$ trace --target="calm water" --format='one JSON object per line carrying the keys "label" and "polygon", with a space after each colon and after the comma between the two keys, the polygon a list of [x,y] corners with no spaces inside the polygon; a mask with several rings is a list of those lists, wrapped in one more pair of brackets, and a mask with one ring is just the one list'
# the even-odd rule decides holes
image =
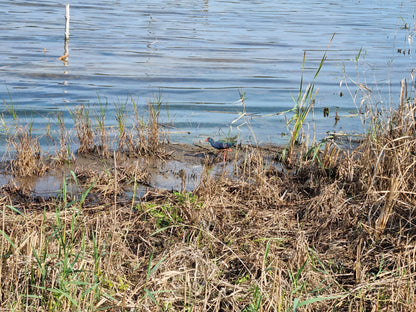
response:
{"label": "calm water", "polygon": [[[163,121],[172,124],[170,141],[198,142],[207,136],[218,136],[228,132],[231,124],[243,107],[236,102],[239,98],[238,90],[242,89],[246,95],[246,110],[253,117],[239,120],[232,125],[233,132],[239,133],[244,142],[286,142],[288,137],[282,137],[281,133],[288,133],[283,116],[267,116],[293,107],[292,96],[296,96],[301,80],[303,55],[306,51],[305,82],[311,81],[333,33],[336,33],[327,53],[327,59],[316,81],[316,86],[319,90],[315,107],[314,122],[309,121],[309,130],[321,138],[329,131],[361,132],[363,128],[359,117],[349,117],[361,103],[360,93],[354,100],[342,82],[346,77],[353,95],[358,90],[350,79],[365,84],[372,89],[371,104],[389,108],[398,99],[400,79],[409,77],[414,64],[414,17],[416,1],[295,1],[155,0],[87,1],[71,1],[71,17],[68,64],[58,60],[64,51],[64,5],[51,1],[0,1],[0,99],[10,103],[10,95],[16,111],[22,119],[33,121],[33,132],[40,135],[49,124],[56,125],[55,115],[58,111],[64,113],[67,127],[71,127],[73,121],[67,110],[85,103],[97,108],[99,103],[108,102],[107,125],[114,124],[114,103],[124,102],[131,95],[142,108],[160,91],[169,113],[163,112]],[[323,118],[322,107],[330,107],[330,118]],[[2,110],[7,123],[12,123],[3,103]],[[335,126],[335,110],[342,117]],[[358,62],[354,61],[361,48],[362,52]],[[407,53],[398,53],[398,48]]]}

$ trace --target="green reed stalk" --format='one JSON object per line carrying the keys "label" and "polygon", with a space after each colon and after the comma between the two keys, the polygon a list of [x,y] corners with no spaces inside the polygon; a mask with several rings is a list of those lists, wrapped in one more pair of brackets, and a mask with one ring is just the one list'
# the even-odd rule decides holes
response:
{"label": "green reed stalk", "polygon": [[127,141],[126,124],[125,126],[126,118],[126,113],[127,101],[123,102],[118,101],[118,103],[115,103],[116,113],[115,118],[117,122],[119,131],[118,146],[119,150],[122,151],[126,149],[127,145]]}
{"label": "green reed stalk", "polygon": [[6,87],[8,94],[10,103],[9,104],[5,101],[7,100],[3,100],[3,102],[6,108],[8,113],[11,115],[15,125],[15,129],[17,132],[18,128],[18,123],[17,119],[18,119],[14,106],[11,94],[7,87]]}
{"label": "green reed stalk", "polygon": [[143,117],[140,116],[138,106],[132,97],[131,101],[132,101],[134,112],[134,120],[135,126],[134,124],[133,129],[135,129],[136,133],[135,135],[134,133],[130,135],[130,140],[129,151],[131,151],[139,154],[140,155],[144,154],[146,149],[145,142],[145,136],[146,138],[145,131],[145,123]]}
{"label": "green reed stalk", "polygon": [[[288,147],[284,150],[282,158],[288,163],[292,163],[292,154],[294,146],[298,142],[301,131],[304,123],[309,113],[315,102],[315,100],[318,90],[315,91],[315,82],[319,74],[326,59],[326,51],[321,60],[313,78],[313,81],[307,85],[307,86],[304,90],[304,73],[306,57],[306,52],[304,52],[302,66],[302,72],[299,90],[297,97],[292,99],[295,104],[292,110],[295,114],[288,120],[288,125],[293,124],[293,127],[291,131],[291,137],[289,141]],[[335,34],[334,34],[330,40],[328,47],[331,43],[333,39]]]}

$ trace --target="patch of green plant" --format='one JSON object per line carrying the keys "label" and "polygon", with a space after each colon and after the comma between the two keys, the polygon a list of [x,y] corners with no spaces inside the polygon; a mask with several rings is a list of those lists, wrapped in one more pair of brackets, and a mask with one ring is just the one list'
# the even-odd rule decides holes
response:
{"label": "patch of green plant", "polygon": [[261,311],[263,297],[260,290],[258,286],[257,285],[253,287],[252,294],[252,301],[247,307],[242,310],[244,312],[256,312]]}
{"label": "patch of green plant", "polygon": [[98,102],[99,108],[98,113],[96,117],[96,122],[97,120],[98,127],[96,131],[98,132],[99,143],[102,156],[107,157],[109,157],[109,138],[106,127],[106,114],[108,106],[108,101],[107,99],[105,103],[102,103],[100,98],[97,93],[98,98]]}
{"label": "patch of green plant", "polygon": [[[342,294],[330,296],[320,296],[323,292],[332,286],[327,280],[328,279],[323,279],[320,284],[313,289],[309,290],[308,285],[308,280],[303,276],[306,275],[306,267],[307,263],[311,263],[312,269],[320,272],[324,274],[329,276],[331,275],[323,263],[318,257],[316,252],[313,249],[309,248],[308,257],[302,265],[298,270],[294,272],[290,270],[288,272],[289,278],[292,285],[292,289],[291,294],[293,299],[292,312],[297,312],[300,307],[323,301],[328,301],[346,297],[349,295],[347,294]],[[309,298],[303,300],[300,298],[305,296]]]}
{"label": "patch of green plant", "polygon": [[250,276],[248,274],[244,274],[244,275],[238,278],[236,282],[236,284],[241,284],[246,282],[250,280]]}
{"label": "patch of green plant", "polygon": [[324,168],[324,167],[320,157],[319,156],[319,152],[324,145],[325,144],[325,140],[322,140],[321,142],[313,146],[309,149],[304,157],[306,159],[310,158],[313,161],[311,162],[317,161],[319,165],[323,170]]}
{"label": "patch of green plant", "polygon": [[[158,307],[159,311],[165,311],[169,310],[170,306],[171,306],[169,302],[165,302],[164,304],[158,302],[157,298],[155,297],[159,294],[162,294],[167,292],[169,292],[164,290],[158,291],[152,291],[148,289],[147,284],[144,288],[144,293],[143,298],[146,297],[150,298],[154,305]],[[155,255],[151,251],[150,255],[146,272],[146,284],[149,280],[155,273],[162,264],[167,257],[167,255],[163,256],[156,264],[152,265],[153,261],[153,256]]]}
{"label": "patch of green plant", "polygon": [[117,122],[118,126],[119,133],[118,136],[118,148],[120,151],[124,151],[127,147],[128,145],[126,125],[127,105],[127,99],[125,102],[121,102],[115,103],[116,113],[115,118]]}
{"label": "patch of green plant", "polygon": [[164,228],[169,226],[178,224],[183,222],[179,209],[171,204],[167,203],[160,205],[152,204],[148,205],[147,209],[148,213],[156,219],[156,224],[157,228]]}
{"label": "patch of green plant", "polygon": [[191,192],[178,192],[174,191],[173,194],[174,194],[179,205],[189,205],[191,208],[196,209],[200,209],[202,205],[202,203],[198,201],[198,199],[197,195],[196,195]]}
{"label": "patch of green plant", "polygon": [[[42,227],[42,235],[45,239],[41,245],[32,249],[32,255],[35,260],[30,269],[30,277],[27,281],[30,285],[32,292],[25,300],[31,300],[32,304],[34,298],[38,299],[38,305],[49,311],[72,310],[86,310],[85,302],[94,303],[93,297],[97,302],[101,295],[100,271],[99,264],[100,253],[98,251],[97,242],[93,234],[93,243],[94,247],[92,251],[88,248],[86,233],[81,207],[90,189],[83,193],[78,201],[74,199],[69,206],[66,200],[68,193],[66,178],[64,182],[61,193],[62,199],[56,202],[54,223],[50,225],[53,232],[47,236],[45,227]],[[95,267],[92,271],[86,268],[85,260],[92,256]],[[44,215],[44,222],[47,222],[45,210]]]}

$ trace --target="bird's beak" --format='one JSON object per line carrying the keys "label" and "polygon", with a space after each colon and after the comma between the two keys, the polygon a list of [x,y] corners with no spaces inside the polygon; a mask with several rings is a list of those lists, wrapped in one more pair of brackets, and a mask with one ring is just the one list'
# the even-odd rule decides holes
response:
{"label": "bird's beak", "polygon": [[209,138],[208,138],[204,141],[207,142],[208,142]]}

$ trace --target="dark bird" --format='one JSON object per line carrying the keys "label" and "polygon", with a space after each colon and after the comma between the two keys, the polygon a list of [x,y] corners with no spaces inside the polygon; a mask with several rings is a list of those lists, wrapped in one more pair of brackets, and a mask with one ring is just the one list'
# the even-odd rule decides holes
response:
{"label": "dark bird", "polygon": [[225,164],[226,155],[226,151],[227,152],[231,151],[231,147],[233,147],[237,142],[237,136],[229,138],[228,138],[216,141],[213,139],[209,137],[205,140],[205,141],[210,143],[213,148],[224,151],[224,158],[223,160]]}

